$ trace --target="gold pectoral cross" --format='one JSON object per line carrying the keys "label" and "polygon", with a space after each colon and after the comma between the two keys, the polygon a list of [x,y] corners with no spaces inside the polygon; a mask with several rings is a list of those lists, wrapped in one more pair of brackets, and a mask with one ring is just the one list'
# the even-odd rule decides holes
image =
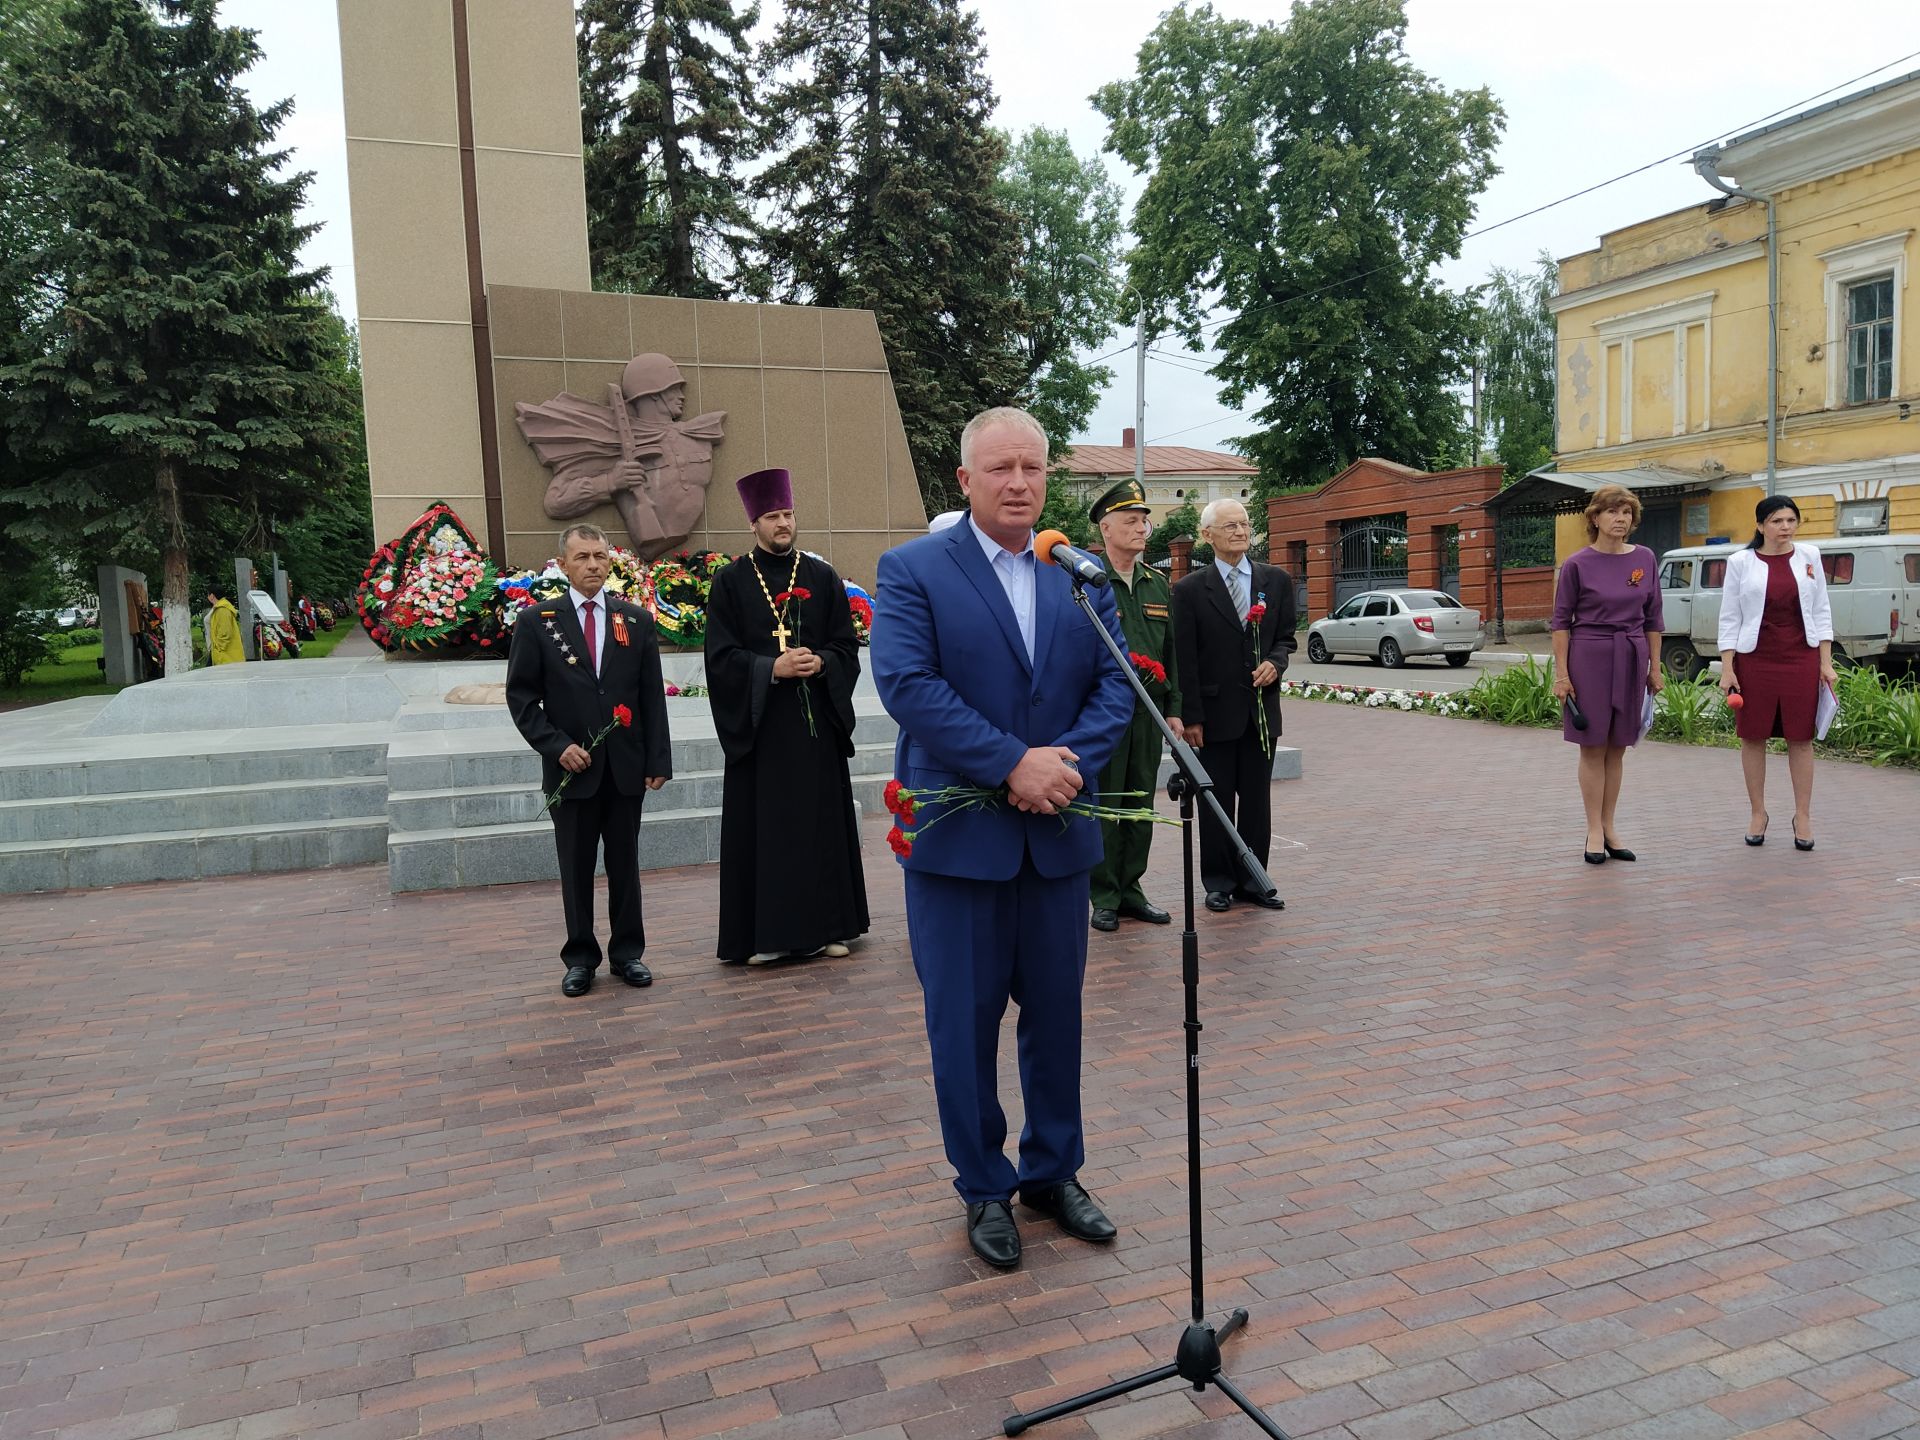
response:
{"label": "gold pectoral cross", "polygon": [[792,632],[785,626],[784,617],[777,617],[777,622],[772,632],[777,641],[779,653],[785,653],[788,648],[788,640]]}

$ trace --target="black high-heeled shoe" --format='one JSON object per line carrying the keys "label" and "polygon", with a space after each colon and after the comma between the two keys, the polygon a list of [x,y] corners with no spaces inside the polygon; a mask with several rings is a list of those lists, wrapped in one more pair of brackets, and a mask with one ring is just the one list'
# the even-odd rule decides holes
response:
{"label": "black high-heeled shoe", "polygon": [[1770,822],[1770,816],[1763,812],[1763,828],[1759,834],[1747,834],[1743,836],[1746,845],[1756,847],[1763,845],[1766,837],[1766,827]]}
{"label": "black high-heeled shoe", "polygon": [[1803,839],[1797,834],[1797,823],[1794,827],[1793,844],[1797,851],[1811,851],[1816,847],[1813,839]]}
{"label": "black high-heeled shoe", "polygon": [[1635,852],[1628,848],[1616,846],[1609,842],[1605,846],[1605,853],[1609,858],[1625,862],[1634,862],[1637,858]]}
{"label": "black high-heeled shoe", "polygon": [[1604,864],[1608,860],[1610,852],[1606,849],[1597,852],[1583,849],[1583,858],[1587,864],[1595,865]]}

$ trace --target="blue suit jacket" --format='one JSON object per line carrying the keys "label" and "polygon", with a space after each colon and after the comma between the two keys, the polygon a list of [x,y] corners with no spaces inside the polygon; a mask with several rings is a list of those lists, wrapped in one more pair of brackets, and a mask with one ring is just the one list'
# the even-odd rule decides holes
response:
{"label": "blue suit jacket", "polygon": [[[1035,655],[1030,663],[1011,606],[968,521],[959,524],[888,551],[879,559],[870,666],[883,704],[902,729],[896,749],[896,777],[915,791],[959,784],[1002,785],[1029,747],[1063,745],[1076,752],[1089,797],[1133,715],[1134,697],[1126,679],[1074,603],[1066,571],[1036,562]],[[1039,874],[1052,879],[1091,869],[1103,855],[1099,823],[1080,817],[1029,816],[1005,804],[950,814],[928,829],[941,810],[922,810],[907,868],[961,878],[1004,882],[1014,877],[1029,852]],[[1125,651],[1126,644],[1109,591],[1091,591],[1099,618]]]}

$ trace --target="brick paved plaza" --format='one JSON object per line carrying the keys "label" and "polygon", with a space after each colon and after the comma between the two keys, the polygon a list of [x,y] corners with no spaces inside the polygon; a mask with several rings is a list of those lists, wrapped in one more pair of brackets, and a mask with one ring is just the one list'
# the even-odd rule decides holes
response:
{"label": "brick paved plaza", "polygon": [[[774,971],[723,970],[711,960],[715,874],[703,868],[647,879],[654,989],[559,996],[557,889],[544,884],[394,899],[376,868],[0,900],[0,1440],[319,1437],[966,1437],[995,1435],[1005,1413],[1168,1360],[1188,1303],[1176,934],[1130,924],[1093,942],[1088,991],[1088,1184],[1122,1228],[1110,1250],[1077,1244],[1025,1211],[1026,1267],[1003,1276],[971,1259],[940,1151],[896,875],[877,822],[865,826],[876,933],[854,958]],[[1784,762],[1776,760],[1773,841],[1747,850],[1736,754],[1653,745],[1631,757],[1621,836],[1643,862],[1585,867],[1571,752],[1555,735],[1293,702],[1286,735],[1305,749],[1308,779],[1277,789],[1275,866],[1289,911],[1203,917],[1212,1310],[1247,1305],[1252,1326],[1228,1345],[1229,1373],[1298,1440],[1425,1440],[1436,1435],[1859,1438],[1920,1430],[1920,776],[1821,763],[1815,853],[1790,848]],[[1048,1437],[1253,1436],[1223,1397],[1164,1387],[1034,1432]],[[1175,903],[1176,834],[1157,842],[1155,896]]]}

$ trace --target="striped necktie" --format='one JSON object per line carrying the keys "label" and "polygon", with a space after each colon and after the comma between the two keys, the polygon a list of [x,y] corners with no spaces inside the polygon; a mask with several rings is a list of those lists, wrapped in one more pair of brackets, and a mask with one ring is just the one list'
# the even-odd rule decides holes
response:
{"label": "striped necktie", "polygon": [[1236,568],[1228,572],[1228,587],[1239,618],[1244,623],[1250,608],[1243,577]]}

